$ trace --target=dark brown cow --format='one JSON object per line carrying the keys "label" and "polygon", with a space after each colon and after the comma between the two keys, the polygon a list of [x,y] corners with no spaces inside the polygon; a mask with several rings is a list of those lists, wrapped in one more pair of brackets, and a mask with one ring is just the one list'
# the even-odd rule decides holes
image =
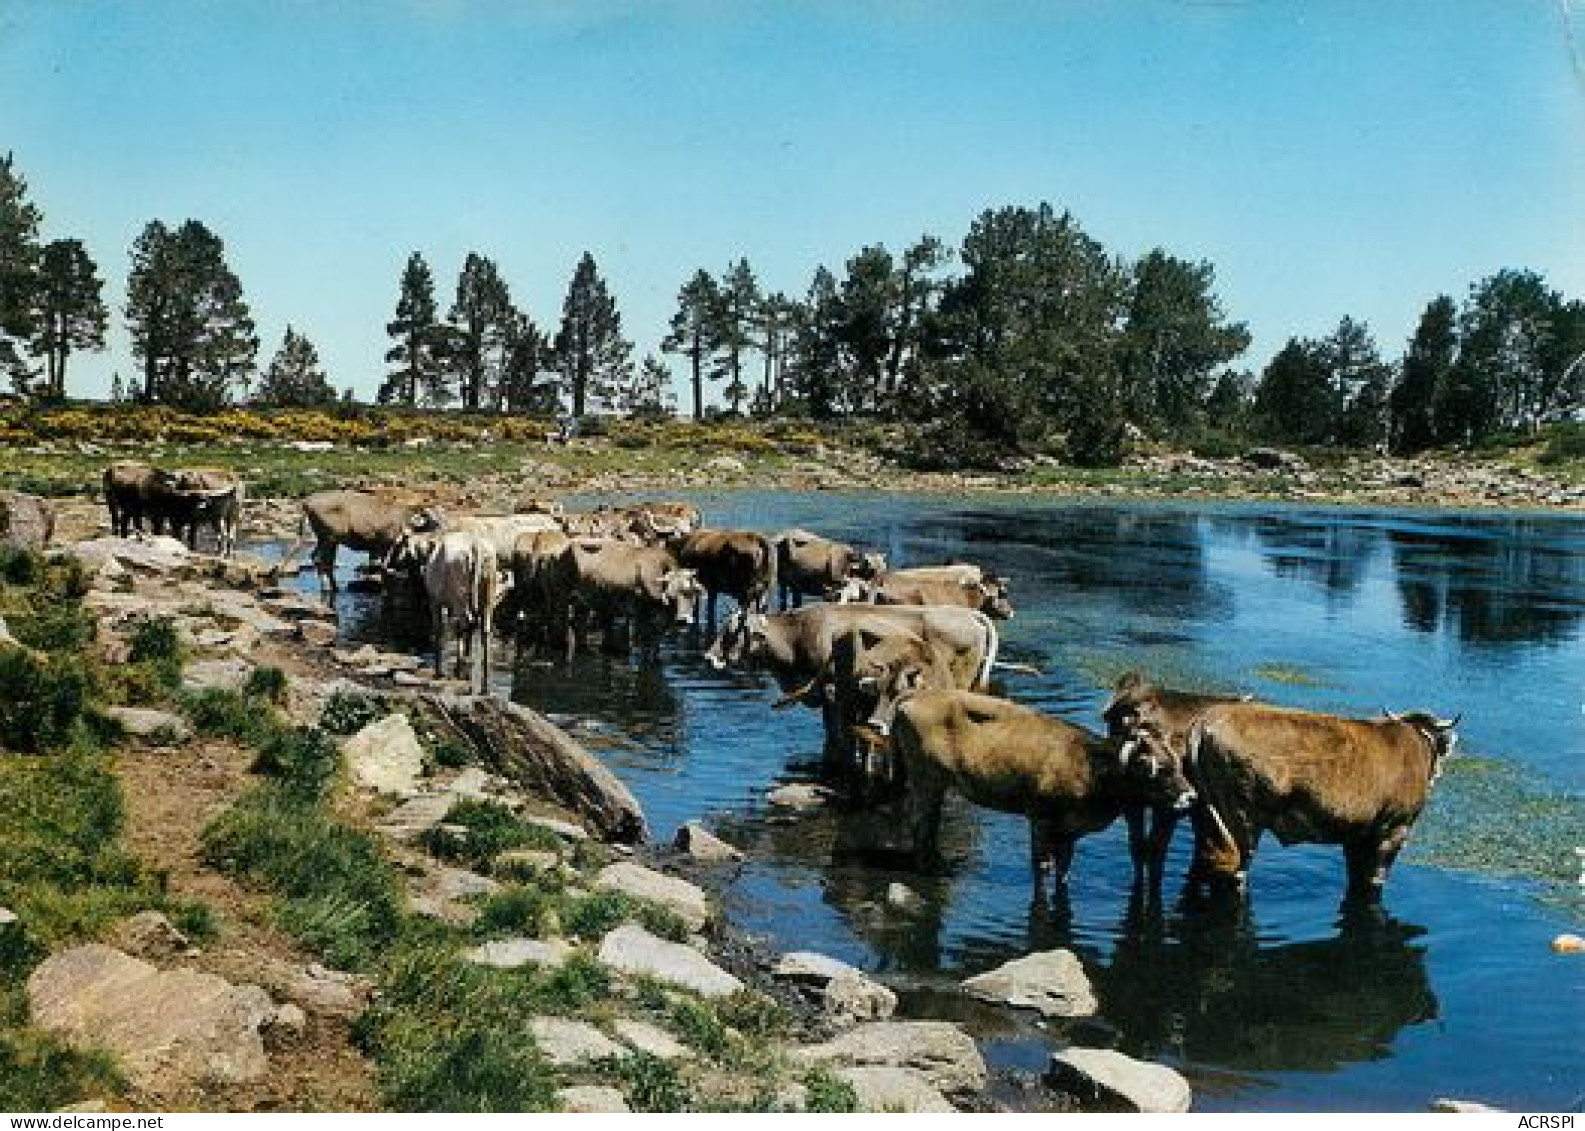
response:
{"label": "dark brown cow", "polygon": [[804,530],[794,529],[777,534],[773,540],[776,552],[780,606],[784,611],[793,606],[802,606],[804,596],[823,596],[830,588],[841,587],[849,578],[869,578],[886,569],[884,556],[877,553],[861,553],[849,544],[830,540]]}
{"label": "dark brown cow", "polygon": [[104,470],[102,481],[113,534],[120,537],[129,537],[133,530],[142,531],[145,517],[150,519],[155,534],[163,533],[164,521],[163,513],[156,507],[156,484],[165,474],[150,465],[132,461],[117,461]]}
{"label": "dark brown cow", "polygon": [[1186,772],[1198,790],[1206,810],[1196,854],[1203,872],[1191,878],[1245,889],[1248,868],[1263,831],[1271,830],[1284,845],[1308,842],[1343,846],[1347,865],[1349,898],[1378,898],[1388,872],[1427,800],[1430,788],[1455,741],[1452,721],[1419,711],[1376,719],[1353,719],[1251,703],[1217,704],[1205,710],[1189,730]]}
{"label": "dark brown cow", "polygon": [[231,470],[217,468],[186,468],[168,472],[157,472],[150,486],[152,509],[170,525],[172,534],[180,539],[185,529],[188,547],[196,551],[198,527],[205,524],[214,530],[217,554],[228,558],[233,552],[239,528],[244,495],[243,481]]}
{"label": "dark brown cow", "polygon": [[[1031,830],[1031,866],[1036,890],[1043,889],[1045,869],[1051,867],[1057,886],[1064,885],[1077,839],[1110,826],[1130,805],[1164,804],[1186,808],[1193,800],[1193,791],[1158,736],[1146,729],[1125,741],[1102,736],[1068,722],[999,698],[963,691],[926,691],[908,699],[899,707],[893,733],[906,778],[909,834],[917,862],[924,867],[936,859],[942,801],[948,788],[955,788],[976,805],[1027,816]],[[1135,857],[1136,873],[1144,873],[1144,861]]]}
{"label": "dark brown cow", "polygon": [[[1221,704],[1245,702],[1250,698],[1192,692],[1160,687],[1150,682],[1138,671],[1130,671],[1120,677],[1103,712],[1109,735],[1120,739],[1129,736],[1142,726],[1148,726],[1163,737],[1172,753],[1181,760],[1185,756],[1188,732],[1193,724],[1206,709]],[[1143,854],[1151,869],[1159,878],[1180,814],[1173,808],[1157,807],[1153,810],[1136,809],[1127,813],[1130,841],[1136,854]],[[1203,818],[1203,811],[1197,808],[1189,814],[1196,823]],[[1201,870],[1197,862],[1191,866],[1191,874]],[[1197,834],[1196,845],[1202,840]]]}
{"label": "dark brown cow", "polygon": [[701,530],[688,535],[675,544],[677,559],[683,567],[695,570],[699,580],[709,594],[708,617],[712,626],[716,621],[718,596],[723,593],[734,598],[740,608],[763,612],[776,585],[776,551],[767,537],[752,531]]}

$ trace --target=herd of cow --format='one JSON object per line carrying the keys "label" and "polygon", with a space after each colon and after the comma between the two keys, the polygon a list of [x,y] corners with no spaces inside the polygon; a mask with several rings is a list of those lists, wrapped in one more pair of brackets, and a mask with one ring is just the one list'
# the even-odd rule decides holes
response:
{"label": "herd of cow", "polygon": [[[1006,579],[967,563],[890,570],[883,557],[798,529],[775,535],[705,529],[698,508],[683,503],[646,503],[570,514],[555,503],[534,503],[517,514],[451,516],[402,491],[334,490],[307,497],[298,549],[311,533],[322,585],[333,591],[338,546],[366,552],[390,595],[410,584],[431,609],[438,675],[456,638],[475,688],[488,686],[490,644],[497,622],[515,632],[519,649],[577,650],[595,628],[605,649],[653,648],[667,628],[717,623],[716,599],[724,593],[736,602],[707,648],[712,666],[768,669],[783,692],[775,706],[806,705],[823,713],[826,772],[902,800],[912,854],[922,866],[935,860],[943,796],[953,788],[976,804],[1028,818],[1034,884],[1064,883],[1078,838],[1125,818],[1136,879],[1157,886],[1175,826],[1187,814],[1194,830],[1190,888],[1243,890],[1252,855],[1266,830],[1285,844],[1312,842],[1343,847],[1350,899],[1376,897],[1454,743],[1453,721],[1420,711],[1359,720],[1155,686],[1134,672],[1117,681],[1099,733],[989,693],[1000,642],[996,622],[1013,616]],[[105,472],[106,496],[118,534],[145,516],[193,539],[200,523],[213,525],[221,554],[233,547],[242,485],[210,471],[167,472],[121,463]]]}

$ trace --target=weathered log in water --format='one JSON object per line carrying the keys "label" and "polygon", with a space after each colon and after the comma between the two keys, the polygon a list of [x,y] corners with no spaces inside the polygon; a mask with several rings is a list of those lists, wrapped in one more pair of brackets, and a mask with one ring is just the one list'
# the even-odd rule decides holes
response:
{"label": "weathered log in water", "polygon": [[604,840],[638,844],[647,838],[647,827],[642,808],[624,783],[564,731],[531,709],[491,696],[421,694],[415,699],[443,736],[472,747],[480,764],[568,809],[584,821]]}

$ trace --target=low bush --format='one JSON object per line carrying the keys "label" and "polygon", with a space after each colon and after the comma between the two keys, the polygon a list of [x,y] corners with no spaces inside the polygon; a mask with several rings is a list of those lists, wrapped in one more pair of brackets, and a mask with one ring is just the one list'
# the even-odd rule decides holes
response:
{"label": "low bush", "polygon": [[354,734],[370,723],[384,717],[386,710],[379,702],[368,696],[357,693],[337,690],[329,697],[320,717],[320,727],[331,734],[344,736]]}
{"label": "low bush", "polygon": [[0,748],[23,753],[39,753],[58,749],[70,743],[85,718],[91,686],[89,675],[81,660],[75,655],[41,655],[20,648],[0,648]]}
{"label": "low bush", "polygon": [[334,740],[322,730],[311,726],[275,730],[263,738],[251,771],[271,775],[279,779],[282,789],[292,796],[309,801],[317,800],[327,795],[340,767],[340,752]]}
{"label": "low bush", "polygon": [[244,696],[277,705],[284,705],[287,700],[289,689],[288,677],[280,668],[272,666],[261,666],[253,669],[249,674],[242,690]]}
{"label": "low bush", "polygon": [[858,1099],[853,1086],[822,1067],[810,1071],[803,1080],[807,1091],[805,1110],[811,1113],[852,1113],[858,1111]]}
{"label": "low bush", "polygon": [[452,806],[442,824],[466,830],[460,835],[439,825],[426,830],[421,841],[431,853],[439,858],[463,862],[470,867],[487,869],[496,856],[511,849],[531,847],[554,851],[559,848],[559,838],[548,830],[522,822],[505,805],[489,800],[462,799]]}
{"label": "low bush", "polygon": [[676,1065],[669,1061],[644,1052],[598,1061],[603,1072],[620,1080],[623,1085],[622,1091],[633,1111],[646,1113],[687,1112],[692,1106],[692,1097]]}
{"label": "low bush", "polygon": [[1556,425],[1551,428],[1544,448],[1538,457],[1538,462],[1544,465],[1553,466],[1577,460],[1585,460],[1585,423],[1570,423]]}
{"label": "low bush", "polygon": [[274,721],[259,706],[238,692],[223,688],[211,687],[183,696],[182,709],[198,733],[207,737],[229,739],[245,745],[256,745],[265,741],[273,733]]}

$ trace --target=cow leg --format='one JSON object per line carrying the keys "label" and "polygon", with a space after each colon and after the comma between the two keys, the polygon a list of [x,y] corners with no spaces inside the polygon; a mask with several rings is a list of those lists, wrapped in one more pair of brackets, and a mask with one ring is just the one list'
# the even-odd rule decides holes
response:
{"label": "cow leg", "polygon": [[915,865],[920,870],[927,870],[939,861],[939,829],[945,784],[937,774],[911,767],[910,782],[905,806]]}
{"label": "cow leg", "polygon": [[1145,863],[1147,881],[1152,888],[1159,888],[1163,880],[1165,862],[1178,819],[1178,814],[1170,809],[1160,807],[1149,810],[1150,828],[1147,837]]}
{"label": "cow leg", "polygon": [[1145,877],[1148,863],[1149,845],[1147,830],[1147,810],[1144,805],[1132,804],[1125,807],[1123,814],[1126,821],[1129,851],[1136,884]]}
{"label": "cow leg", "polygon": [[432,610],[431,618],[433,635],[435,640],[435,648],[434,671],[437,679],[444,677],[444,660],[446,648],[445,633],[446,628],[444,611],[437,601]]}
{"label": "cow leg", "polygon": [[1344,847],[1348,878],[1347,892],[1345,898],[1347,902],[1374,903],[1379,900],[1389,871],[1407,839],[1408,828],[1392,830],[1378,838],[1367,838],[1346,843]]}

